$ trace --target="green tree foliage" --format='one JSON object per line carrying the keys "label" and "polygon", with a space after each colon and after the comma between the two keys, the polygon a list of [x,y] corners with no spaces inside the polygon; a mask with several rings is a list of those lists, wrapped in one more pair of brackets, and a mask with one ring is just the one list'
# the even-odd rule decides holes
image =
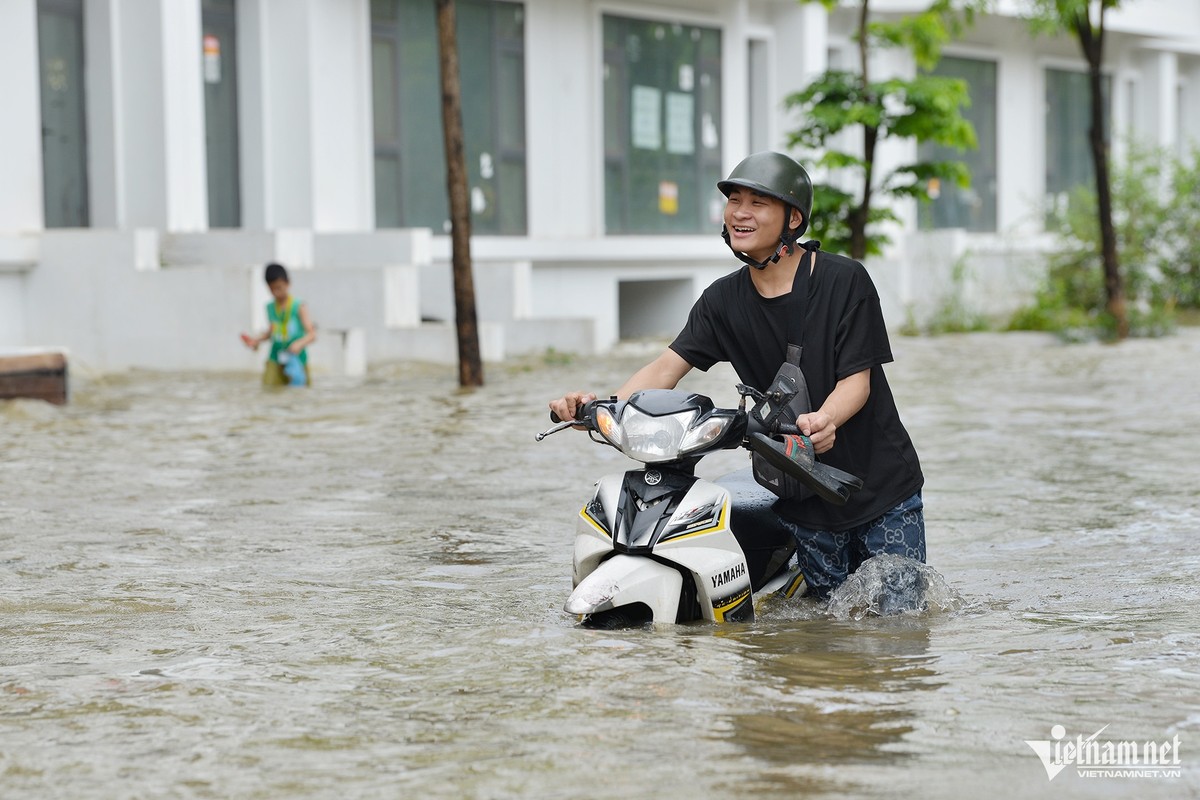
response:
{"label": "green tree foliage", "polygon": [[[1174,156],[1163,150],[1131,147],[1128,158],[1113,170],[1112,187],[1114,230],[1129,302],[1129,328],[1133,335],[1156,335],[1170,330],[1175,309],[1200,309],[1200,148],[1183,157]],[[1052,330],[1073,338],[1099,336],[1110,339],[1117,336],[1116,321],[1109,313],[1102,266],[1096,194],[1081,187],[1066,208],[1052,213],[1048,223],[1060,236],[1060,247],[1051,257],[1049,270],[1032,306],[1016,314],[1009,327],[1019,329]]]}
{"label": "green tree foliage", "polygon": [[[848,251],[855,259],[880,252],[889,239],[877,229],[880,223],[897,219],[890,209],[879,204],[877,197],[914,197],[927,200],[926,187],[934,176],[967,187],[971,178],[963,163],[955,161],[919,161],[901,166],[884,175],[876,175],[875,157],[878,144],[886,138],[905,138],[963,149],[977,147],[973,128],[960,112],[971,102],[965,82],[929,74],[940,58],[942,46],[972,21],[975,13],[986,5],[986,0],[935,0],[925,11],[893,21],[870,20],[869,0],[860,0],[856,36],[860,60],[857,71],[827,70],[808,86],[784,99],[787,106],[800,112],[802,126],[789,134],[789,145],[821,153],[816,164],[833,172],[852,175],[856,191],[845,191],[822,182],[816,187],[812,229],[834,249]],[[915,78],[872,81],[868,57],[873,48],[904,47],[910,51],[920,71]],[[861,131],[861,150],[852,152],[829,146],[843,131]],[[820,2],[832,10],[839,0],[799,0],[803,2]]]}

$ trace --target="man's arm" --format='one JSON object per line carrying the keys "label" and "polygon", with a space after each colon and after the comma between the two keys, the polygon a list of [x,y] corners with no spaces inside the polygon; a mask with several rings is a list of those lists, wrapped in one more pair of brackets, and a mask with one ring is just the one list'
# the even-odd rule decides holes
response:
{"label": "man's arm", "polygon": [[801,432],[810,437],[815,452],[819,454],[826,452],[833,447],[836,437],[836,429],[844,424],[863,408],[870,394],[870,368],[848,376],[837,382],[834,389],[817,411],[798,416],[797,425]]}
{"label": "man's arm", "polygon": [[626,399],[635,392],[648,389],[674,389],[678,383],[693,367],[673,350],[668,347],[660,356],[634,373],[616,393],[619,398]]}

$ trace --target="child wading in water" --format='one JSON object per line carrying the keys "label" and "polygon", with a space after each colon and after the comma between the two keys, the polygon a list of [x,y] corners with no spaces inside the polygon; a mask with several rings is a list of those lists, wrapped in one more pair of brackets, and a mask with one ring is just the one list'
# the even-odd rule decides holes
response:
{"label": "child wading in water", "polygon": [[263,384],[267,386],[306,386],[310,384],[306,347],[316,340],[315,327],[311,320],[307,305],[290,294],[290,281],[286,270],[281,264],[271,263],[266,266],[265,279],[274,300],[266,305],[270,330],[256,336],[242,334],[242,341],[250,348],[255,350],[265,341],[271,341],[271,350],[263,371]]}

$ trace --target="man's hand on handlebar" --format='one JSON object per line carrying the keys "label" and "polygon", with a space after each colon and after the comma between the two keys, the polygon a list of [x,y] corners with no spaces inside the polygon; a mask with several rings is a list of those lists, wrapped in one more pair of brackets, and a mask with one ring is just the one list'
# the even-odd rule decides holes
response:
{"label": "man's hand on handlebar", "polygon": [[596,395],[592,393],[580,392],[572,392],[552,401],[548,404],[552,414],[562,421],[575,419],[585,403],[596,399]]}

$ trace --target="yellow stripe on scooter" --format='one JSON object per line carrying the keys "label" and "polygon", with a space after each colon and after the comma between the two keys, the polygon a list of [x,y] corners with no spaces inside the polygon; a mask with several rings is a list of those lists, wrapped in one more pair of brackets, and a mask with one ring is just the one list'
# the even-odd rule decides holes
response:
{"label": "yellow stripe on scooter", "polygon": [[661,540],[663,544],[668,542],[672,543],[696,536],[713,532],[725,528],[729,504],[725,503],[718,518],[714,524],[708,527],[676,536],[667,537]]}
{"label": "yellow stripe on scooter", "polygon": [[606,537],[611,539],[611,534],[593,519],[586,511],[586,505],[580,510],[580,516],[595,529]]}
{"label": "yellow stripe on scooter", "polygon": [[[725,528],[728,514],[729,503],[724,503],[721,512],[714,524],[705,528],[683,534],[662,539],[662,543],[670,542],[672,543],[696,536],[713,532]],[[606,537],[611,539],[611,534],[587,513],[585,505],[580,512],[580,516],[591,526]]]}
{"label": "yellow stripe on scooter", "polygon": [[790,598],[794,597],[797,593],[805,584],[805,579],[803,574],[798,574],[791,582],[780,591],[785,597]]}
{"label": "yellow stripe on scooter", "polygon": [[719,607],[713,607],[715,621],[720,622],[724,622],[724,617],[726,613],[741,604],[750,594],[750,589],[746,588],[734,595],[730,600]]}

